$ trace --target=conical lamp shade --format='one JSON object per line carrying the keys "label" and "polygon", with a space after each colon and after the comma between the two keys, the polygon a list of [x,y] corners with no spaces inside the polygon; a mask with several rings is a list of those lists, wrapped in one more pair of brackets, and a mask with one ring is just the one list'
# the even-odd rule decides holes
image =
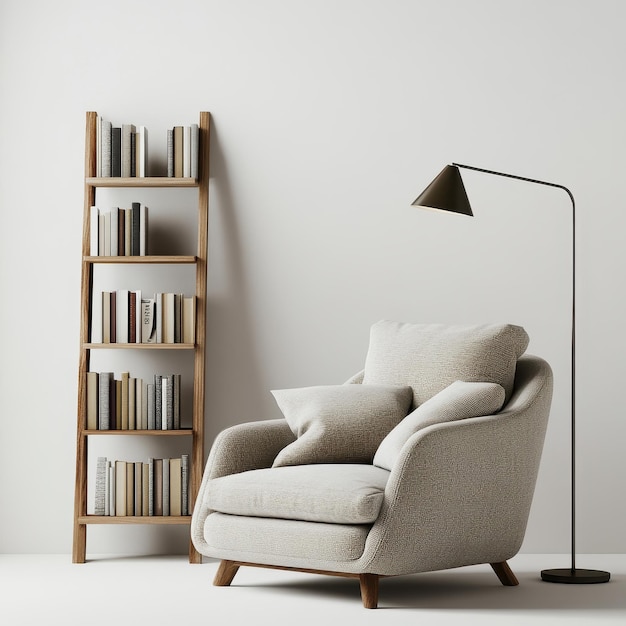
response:
{"label": "conical lamp shade", "polygon": [[458,167],[448,164],[411,205],[436,209],[473,216],[471,208],[460,173]]}

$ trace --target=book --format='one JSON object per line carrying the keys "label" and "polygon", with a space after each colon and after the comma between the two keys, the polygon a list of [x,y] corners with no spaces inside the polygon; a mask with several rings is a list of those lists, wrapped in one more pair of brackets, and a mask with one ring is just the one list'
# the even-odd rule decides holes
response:
{"label": "book", "polygon": [[132,135],[136,130],[135,126],[131,124],[122,124],[121,131],[121,142],[120,146],[121,160],[121,177],[132,177],[131,167],[132,168],[131,160],[132,156]]}
{"label": "book", "polygon": [[127,487],[127,478],[126,461],[115,461],[115,512],[116,516],[127,516],[127,499],[126,495]]}
{"label": "book", "polygon": [[199,176],[199,128],[198,124],[191,124],[190,131],[190,176],[197,179]]}
{"label": "book", "polygon": [[91,206],[90,211],[90,256],[99,256],[99,226],[100,212],[97,206]]}
{"label": "book", "polygon": [[129,290],[125,289],[121,289],[116,291],[116,343],[129,343]]}
{"label": "book", "polygon": [[126,516],[133,516],[135,513],[134,504],[135,500],[134,477],[134,462],[126,462]]}
{"label": "book", "polygon": [[148,463],[148,516],[155,516],[154,502],[155,504],[155,484],[154,480],[155,472],[155,466],[153,458],[149,458]]}
{"label": "book", "polygon": [[114,413],[111,417],[112,428],[120,430],[122,429],[121,420],[122,422],[122,411],[121,407],[122,399],[122,391],[121,393],[122,381],[120,380],[114,380],[113,388],[114,392],[114,398],[111,405],[115,407]]}
{"label": "book", "polygon": [[174,343],[182,343],[182,308],[183,294],[174,294]]}
{"label": "book", "polygon": [[183,177],[191,177],[191,130],[190,126],[183,126]]}
{"label": "book", "polygon": [[149,487],[149,470],[150,466],[149,463],[143,463],[142,466],[142,509],[141,507],[142,516],[148,516],[150,508],[149,503],[150,488]]}
{"label": "book", "polygon": [[155,293],[155,343],[163,343],[163,293]]}
{"label": "book", "polygon": [[131,209],[126,208],[124,211],[124,250],[125,256],[132,256],[132,224]]}
{"label": "book", "polygon": [[139,238],[139,256],[146,256],[148,253],[148,207],[142,204],[140,207],[139,228],[140,233]]}
{"label": "book", "polygon": [[195,344],[195,326],[196,304],[195,296],[183,297],[182,330],[183,334],[182,339],[183,343],[191,344]]}
{"label": "book", "polygon": [[170,374],[171,375],[164,376],[162,381],[163,387],[162,391],[163,403],[162,426],[163,430],[172,430],[174,427],[174,375]]}
{"label": "book", "polygon": [[129,430],[129,372],[121,372],[121,430]]}
{"label": "book", "polygon": [[136,419],[136,409],[137,405],[136,394],[136,386],[137,382],[135,377],[129,377],[128,384],[128,430],[137,430]]}
{"label": "book", "polygon": [[167,132],[167,170],[167,177],[174,177],[174,148],[173,129],[168,129]]}
{"label": "book", "polygon": [[173,374],[173,383],[174,387],[173,392],[173,428],[177,430],[181,428],[181,414],[180,407],[181,385],[181,374]]}
{"label": "book", "polygon": [[147,411],[147,430],[153,430],[156,428],[155,421],[155,387],[154,383],[147,383],[147,401],[146,405]]}
{"label": "book", "polygon": [[148,429],[148,384],[142,379],[138,379],[138,394],[139,392],[139,386],[141,386],[141,418],[140,427],[143,431]]}
{"label": "book", "polygon": [[109,325],[110,343],[117,343],[117,293],[113,291],[109,293]]}
{"label": "book", "polygon": [[181,514],[185,516],[190,514],[189,505],[188,483],[189,479],[189,455],[184,453],[181,457]]}
{"label": "book", "polygon": [[153,510],[155,516],[163,516],[163,459],[154,459],[153,476]]}
{"label": "book", "polygon": [[148,129],[142,125],[137,129],[137,154],[136,175],[139,177],[144,177],[148,176]]}
{"label": "book", "polygon": [[109,461],[107,462],[108,476],[108,483],[107,481],[108,489],[108,515],[115,516],[116,514],[116,483],[115,464]]}
{"label": "book", "polygon": [[111,429],[111,404],[113,396],[111,388],[113,381],[113,372],[99,372],[98,391],[99,396],[98,417],[98,429],[103,430],[107,430]]}
{"label": "book", "polygon": [[164,458],[161,463],[162,471],[162,516],[170,516],[170,458]]}
{"label": "book", "polygon": [[143,462],[134,462],[134,512],[135,516],[141,516],[143,507],[143,498],[142,494],[143,482]]}
{"label": "book", "polygon": [[155,298],[142,298],[141,302],[142,314],[141,339],[141,343],[156,343],[156,321]]}
{"label": "book", "polygon": [[130,149],[131,154],[130,155],[130,177],[136,177],[136,164],[137,158],[136,160],[137,152],[136,154],[137,132],[131,132],[130,137],[131,148]]}
{"label": "book", "polygon": [[109,210],[110,216],[110,232],[109,236],[110,246],[110,256],[118,256],[118,246],[119,240],[118,233],[119,207],[114,207]]}
{"label": "book", "polygon": [[100,516],[105,515],[106,489],[107,458],[100,455],[97,459],[96,474],[95,493],[94,514]]}
{"label": "book", "polygon": [[111,177],[121,177],[121,139],[122,131],[121,127],[112,127],[111,134]]}
{"label": "book", "polygon": [[99,376],[97,372],[87,372],[87,408],[86,425],[87,429],[92,430],[98,429],[98,406],[99,402],[98,381]]}
{"label": "book", "polygon": [[104,224],[103,251],[101,256],[111,256],[111,215],[110,211],[103,214],[104,218]]}
{"label": "book", "polygon": [[184,152],[183,147],[183,138],[184,134],[183,130],[183,126],[175,126],[173,130],[174,156],[174,177],[183,177],[183,156]]}
{"label": "book", "polygon": [[165,343],[175,343],[175,302],[174,293],[165,293],[161,295],[163,299],[162,312],[163,337],[161,342]]}
{"label": "book", "polygon": [[170,463],[170,515],[174,516],[178,516],[182,515],[182,498],[181,494],[182,480],[181,458],[171,458]]}
{"label": "book", "polygon": [[162,408],[163,404],[162,395],[162,376],[156,374],[154,375],[155,397],[154,403],[155,411],[155,424],[154,428],[157,430],[162,430]]}
{"label": "book", "polygon": [[140,256],[140,202],[132,202],[131,215],[131,256]]}
{"label": "book", "polygon": [[112,177],[112,164],[111,160],[112,152],[112,123],[109,121],[101,120],[101,132],[100,151],[101,155],[100,176],[105,177]]}

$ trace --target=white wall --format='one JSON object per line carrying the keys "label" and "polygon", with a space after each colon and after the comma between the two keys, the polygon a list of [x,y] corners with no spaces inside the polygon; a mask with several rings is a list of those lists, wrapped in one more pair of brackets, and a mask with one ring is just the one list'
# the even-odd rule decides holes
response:
{"label": "white wall", "polygon": [[[578,273],[579,551],[626,553],[624,488],[626,428],[622,405],[623,304],[626,219],[621,181],[626,153],[624,3],[617,0],[217,0],[83,1],[5,0],[0,7],[0,184],[1,236],[0,552],[67,552],[71,551],[78,346],[81,217],[85,110],[95,110],[111,120],[146,124],[155,138],[173,124],[195,122],[199,109],[213,112],[212,140],[207,395],[207,448],[218,430],[237,422],[279,416],[269,389],[340,382],[363,366],[370,324],[382,318],[419,322],[508,321],[524,325],[532,338],[529,350],[550,360],[556,379],[552,416],[524,552],[568,552],[570,208],[564,192],[471,173],[463,174],[477,218],[453,218],[410,208],[411,201],[443,166],[452,160],[562,183],[572,188],[578,203]],[[89,552],[186,551],[185,529],[89,528]]]}

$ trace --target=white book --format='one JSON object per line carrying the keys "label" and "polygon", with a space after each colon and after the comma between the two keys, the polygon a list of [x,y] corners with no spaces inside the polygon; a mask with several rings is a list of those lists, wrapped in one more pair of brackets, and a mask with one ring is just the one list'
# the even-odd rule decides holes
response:
{"label": "white book", "polygon": [[109,517],[110,513],[110,504],[111,480],[111,462],[107,460],[105,471],[105,510],[104,515]]}
{"label": "white book", "polygon": [[140,250],[139,252],[140,256],[146,256],[148,252],[148,207],[142,204],[140,207]]}
{"label": "white book", "polygon": [[99,226],[100,212],[97,206],[92,206],[90,210],[90,256],[99,256]]}
{"label": "white book", "polygon": [[155,327],[156,343],[163,343],[163,293],[155,293]]}
{"label": "white book", "polygon": [[92,290],[91,315],[91,322],[90,343],[103,343],[103,319],[102,315],[103,309],[103,300],[102,293]]}
{"label": "white book", "polygon": [[121,289],[116,291],[116,343],[128,343],[129,339],[128,329],[129,321],[129,290]]}
{"label": "white book", "polygon": [[183,126],[183,177],[190,177],[191,173],[191,131],[190,126]]}
{"label": "white book", "polygon": [[148,129],[144,126],[139,126],[136,139],[138,147],[137,152],[138,156],[136,164],[136,175],[139,177],[144,177],[148,176]]}
{"label": "white book", "polygon": [[105,216],[103,212],[100,212],[98,218],[98,256],[105,256]]}

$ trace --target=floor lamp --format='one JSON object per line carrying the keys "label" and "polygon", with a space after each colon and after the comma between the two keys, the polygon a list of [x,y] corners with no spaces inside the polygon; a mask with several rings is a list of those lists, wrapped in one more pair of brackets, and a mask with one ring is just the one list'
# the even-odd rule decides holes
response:
{"label": "floor lamp", "polygon": [[471,216],[473,215],[461,176],[459,168],[562,189],[568,194],[572,204],[572,302],[571,371],[571,568],[542,570],[541,579],[548,582],[573,583],[602,583],[610,580],[610,572],[576,568],[575,561],[575,394],[575,282],[575,202],[572,193],[564,186],[557,184],[484,169],[471,166],[454,163],[446,166],[411,205],[435,209]]}

